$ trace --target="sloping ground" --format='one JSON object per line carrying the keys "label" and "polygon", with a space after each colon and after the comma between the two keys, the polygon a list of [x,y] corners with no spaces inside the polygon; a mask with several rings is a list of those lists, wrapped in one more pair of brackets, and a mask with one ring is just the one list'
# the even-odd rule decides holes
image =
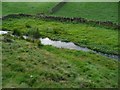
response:
{"label": "sloping ground", "polygon": [[31,14],[44,13],[48,13],[50,9],[56,5],[58,3],[56,2],[40,2],[42,3],[36,2],[3,2],[2,5],[2,15],[4,15],[16,13],[22,13]]}
{"label": "sloping ground", "polygon": [[2,17],[2,2],[0,2],[0,17]]}
{"label": "sloping ground", "polygon": [[3,88],[7,87],[5,88],[18,87],[16,88],[22,87],[27,88],[27,87],[52,88],[72,88],[70,87],[79,88],[83,88],[87,87],[91,88],[95,87],[99,88],[102,87],[107,88],[114,87],[118,87],[118,82],[117,84],[118,78],[118,62],[114,60],[98,55],[87,52],[78,51],[62,49],[55,48],[51,46],[40,46],[38,47],[36,43],[31,43],[27,41],[4,36],[2,44],[2,55],[3,69],[4,67],[3,74]]}
{"label": "sloping ground", "polygon": [[[107,19],[107,21],[118,22],[118,3],[110,2],[92,2],[88,3],[90,2],[85,3],[81,2],[69,2],[65,3],[63,7],[59,8],[58,11],[53,14],[52,15],[71,17],[80,17],[90,19],[102,21],[106,21]],[[21,13],[32,14],[43,13],[50,14],[50,12],[55,5],[59,3],[57,2],[38,2],[40,3],[36,2],[37,3],[31,2],[3,2],[2,5],[2,9],[3,7],[2,12],[3,10],[2,15],[6,15],[16,13]]]}
{"label": "sloping ground", "polygon": [[37,28],[41,35],[41,36],[46,37],[48,37],[52,39],[67,41],[71,42],[71,41],[78,45],[90,48],[97,51],[109,54],[117,54],[118,56],[118,46],[119,48],[118,41],[118,30],[111,29],[107,29],[100,27],[94,27],[89,25],[83,24],[76,24],[56,21],[49,21],[41,20],[37,18],[36,19],[30,18],[26,18],[22,17],[20,18],[9,18],[3,21],[3,25],[2,29],[5,30],[17,31],[17,32],[25,35],[27,32],[36,30],[36,28]]}
{"label": "sloping ground", "polygon": [[[47,88],[54,87],[58,88],[75,87],[79,87],[77,88],[86,87],[92,88],[95,87],[99,88],[102,87],[107,88],[114,87],[118,87],[118,64],[119,62],[109,58],[89,52],[85,52],[72,50],[62,49],[55,48],[51,46],[39,46],[39,48],[37,43],[32,43],[21,39],[17,39],[5,36],[2,42],[2,52],[3,56],[2,57],[4,70],[3,71],[3,87],[25,87],[23,88],[30,87],[37,87],[44,88],[49,87]],[[118,53],[118,31],[110,29],[107,29],[99,27],[95,27],[84,24],[77,24],[53,21],[48,21],[30,18],[20,18],[14,19],[10,18],[3,21],[3,29],[6,30],[10,30],[15,32],[21,35],[23,34],[27,34],[27,32],[33,31],[37,29],[40,33],[41,37],[45,37],[47,36],[53,39],[60,40],[72,41],[78,44],[79,45],[86,46],[93,49],[107,53],[111,53],[116,54]],[[26,9],[29,13],[33,13]],[[7,13],[11,13],[11,10],[10,12]],[[36,13],[35,11],[34,14]]]}
{"label": "sloping ground", "polygon": [[96,2],[90,2],[86,3],[80,2],[70,2],[66,3],[63,7],[60,8],[62,9],[58,9],[60,10],[56,12],[52,15],[62,16],[73,17],[81,17],[89,19],[104,21],[108,20],[106,21],[118,22],[118,3],[108,2],[98,2],[100,3]]}

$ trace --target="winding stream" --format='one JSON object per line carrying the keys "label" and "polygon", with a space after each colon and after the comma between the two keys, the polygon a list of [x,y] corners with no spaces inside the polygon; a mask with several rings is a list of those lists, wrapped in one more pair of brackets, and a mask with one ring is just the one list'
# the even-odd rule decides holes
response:
{"label": "winding stream", "polygon": [[[118,60],[118,56],[116,55],[105,54],[100,52],[97,52],[87,48],[81,47],[76,45],[72,42],[68,42],[56,41],[52,40],[48,38],[41,38],[39,39],[41,42],[41,44],[46,45],[51,45],[58,48],[64,48],[68,49],[81,50],[86,52],[90,51],[94,53],[99,54],[103,56],[104,56]],[[9,33],[6,31],[0,31],[0,35],[5,34]],[[25,39],[29,38],[30,37],[24,36],[22,37]]]}
{"label": "winding stream", "polygon": [[89,49],[88,48],[84,48],[76,45],[72,42],[64,42],[58,41],[54,41],[48,38],[40,38],[41,43],[44,45],[51,45],[56,47],[59,48],[73,49],[76,50],[89,51]]}
{"label": "winding stream", "polygon": [[46,45],[51,45],[58,48],[64,48],[68,49],[81,50],[86,52],[90,51],[96,53],[97,54],[101,54],[99,55],[110,57],[108,58],[118,59],[118,56],[116,55],[112,55],[106,54],[99,52],[94,51],[90,49],[82,47],[76,45],[72,42],[66,42],[58,41],[54,41],[48,38],[40,38],[41,44]]}

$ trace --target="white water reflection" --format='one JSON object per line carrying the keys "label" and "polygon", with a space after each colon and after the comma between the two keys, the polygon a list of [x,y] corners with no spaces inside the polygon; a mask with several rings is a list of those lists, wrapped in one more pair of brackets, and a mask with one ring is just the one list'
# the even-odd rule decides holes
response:
{"label": "white water reflection", "polygon": [[7,32],[9,31],[0,31],[0,35],[5,34],[9,33]]}
{"label": "white water reflection", "polygon": [[54,41],[48,38],[40,38],[41,44],[46,45],[51,45],[56,47],[59,48],[73,49],[76,50],[89,51],[93,52],[97,54],[98,54],[109,57],[110,58],[118,59],[118,56],[116,55],[112,55],[106,54],[99,52],[94,51],[90,49],[82,47],[76,45],[72,42],[66,42],[58,41]]}
{"label": "white water reflection", "polygon": [[42,38],[44,39],[40,38],[41,43],[44,45],[50,45],[54,46],[58,48],[64,48],[78,50],[87,51],[91,51],[89,49],[81,47],[76,45],[72,42],[67,42],[55,41],[51,40],[48,38]]}

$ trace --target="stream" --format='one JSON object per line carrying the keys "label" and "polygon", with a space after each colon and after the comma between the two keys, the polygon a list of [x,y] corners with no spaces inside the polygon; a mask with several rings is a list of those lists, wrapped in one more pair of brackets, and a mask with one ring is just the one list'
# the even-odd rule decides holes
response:
{"label": "stream", "polygon": [[5,34],[9,33],[7,32],[9,31],[0,31],[0,35]]}
{"label": "stream", "polygon": [[[41,41],[41,44],[46,45],[51,45],[58,48],[64,48],[68,49],[79,50],[87,52],[90,51],[94,53],[99,54],[103,56],[104,56],[114,59],[118,60],[118,56],[116,55],[105,54],[100,52],[97,52],[87,48],[81,47],[76,45],[72,42],[68,42],[56,41],[52,40],[47,37],[46,38],[42,38],[38,39]],[[5,34],[9,33],[6,31],[0,31],[0,35]],[[24,39],[30,38],[27,36],[23,36]]]}
{"label": "stream", "polygon": [[86,52],[90,51],[97,54],[101,54],[99,55],[110,57],[108,58],[118,59],[118,56],[116,55],[105,54],[100,52],[94,51],[90,49],[82,47],[76,45],[72,42],[66,42],[58,41],[54,41],[48,38],[40,38],[41,44],[46,45],[51,45],[58,48],[63,48],[70,49],[79,50],[77,51],[81,50]]}
{"label": "stream", "polygon": [[58,41],[54,41],[48,38],[40,38],[41,44],[46,45],[51,45],[55,47],[60,48],[72,49],[76,50],[89,51],[89,49],[88,48],[84,48],[76,45],[72,42],[64,42]]}

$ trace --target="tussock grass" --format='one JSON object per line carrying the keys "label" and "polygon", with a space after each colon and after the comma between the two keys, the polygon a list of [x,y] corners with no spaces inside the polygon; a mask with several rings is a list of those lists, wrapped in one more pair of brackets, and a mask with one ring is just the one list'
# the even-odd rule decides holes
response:
{"label": "tussock grass", "polygon": [[[9,38],[14,42],[6,42],[2,41],[3,65],[4,70],[3,73],[3,88],[8,88],[12,87],[21,88],[31,87],[46,88],[46,87],[51,88],[84,88],[88,87],[89,88],[100,87],[107,88],[114,87],[118,87],[118,82],[117,84],[118,76],[118,62],[114,60],[98,55],[88,52],[79,51],[63,49],[59,49],[51,46],[43,46],[38,48],[36,44],[25,40],[19,39]],[[7,37],[6,36],[2,39],[6,39]]]}

